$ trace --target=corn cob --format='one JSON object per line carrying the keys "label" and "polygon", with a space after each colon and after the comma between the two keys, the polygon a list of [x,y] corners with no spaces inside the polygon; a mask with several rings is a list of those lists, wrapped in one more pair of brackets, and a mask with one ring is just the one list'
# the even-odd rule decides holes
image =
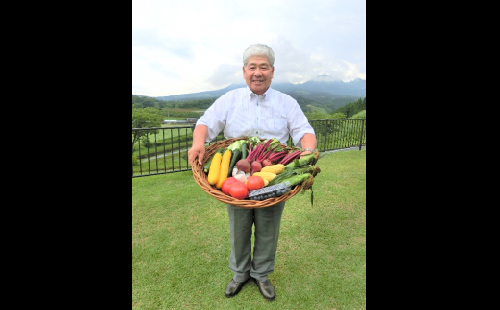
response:
{"label": "corn cob", "polygon": [[314,176],[318,175],[316,174],[322,171],[321,170],[319,166],[313,166],[309,165],[304,167],[294,168],[293,170],[295,174],[310,173]]}
{"label": "corn cob", "polygon": [[295,174],[294,170],[292,169],[285,169],[282,173],[278,174],[273,180],[269,181],[269,182],[268,186],[272,186],[277,184],[289,177],[290,177]]}
{"label": "corn cob", "polygon": [[321,172],[321,169],[317,166],[307,166],[295,168],[289,167],[284,169],[284,171],[276,176],[272,181],[270,181],[268,186],[271,186],[280,183],[286,179],[294,175],[297,175],[305,173],[310,173],[314,176],[313,177],[317,175],[317,173]]}
{"label": "corn cob", "polygon": [[270,183],[276,176],[276,174],[271,172],[265,172],[259,171],[261,172],[255,172],[251,175],[259,176],[263,178],[264,179],[268,180]]}
{"label": "corn cob", "polygon": [[284,170],[285,166],[281,164],[275,164],[277,165],[266,166],[261,169],[260,172],[271,172],[275,174],[279,174],[280,173]]}
{"label": "corn cob", "polygon": [[249,191],[248,198],[251,200],[262,200],[274,197],[280,196],[291,190],[291,187],[287,187],[284,183],[280,183],[270,187],[265,187],[261,189]]}
{"label": "corn cob", "polygon": [[315,165],[319,159],[320,153],[317,149],[313,153],[305,155],[304,157],[295,159],[294,161],[287,164],[285,164],[285,168],[295,168],[302,167],[308,165]]}

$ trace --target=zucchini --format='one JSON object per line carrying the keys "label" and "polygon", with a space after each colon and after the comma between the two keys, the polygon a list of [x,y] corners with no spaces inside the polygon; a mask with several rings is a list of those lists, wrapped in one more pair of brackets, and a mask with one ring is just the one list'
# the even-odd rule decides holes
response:
{"label": "zucchini", "polygon": [[232,151],[228,149],[226,149],[224,153],[221,161],[220,172],[218,180],[216,184],[215,184],[217,189],[221,189],[222,185],[222,183],[226,180],[232,155]]}
{"label": "zucchini", "polygon": [[222,160],[223,157],[221,153],[217,152],[216,152],[211,163],[207,180],[210,185],[216,185],[219,179]]}
{"label": "zucchini", "polygon": [[241,159],[246,159],[248,156],[248,144],[246,143],[242,143],[241,146]]}
{"label": "zucchini", "polygon": [[212,156],[207,162],[204,166],[204,171],[207,175],[209,172],[210,166],[213,159],[216,153],[221,153],[222,155],[225,150],[225,148],[220,148],[216,150],[216,151]]}

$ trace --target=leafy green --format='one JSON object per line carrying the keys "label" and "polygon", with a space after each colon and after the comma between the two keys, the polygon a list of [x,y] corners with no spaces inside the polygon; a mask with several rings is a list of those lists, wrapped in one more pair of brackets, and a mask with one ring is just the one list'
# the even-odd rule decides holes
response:
{"label": "leafy green", "polygon": [[[284,150],[283,147],[280,142],[277,138],[272,138],[273,142],[272,141],[266,150],[274,149],[273,152],[279,152]],[[268,141],[269,140],[265,140],[264,143]],[[275,146],[277,148],[274,148]]]}
{"label": "leafy green", "polygon": [[297,159],[285,166],[287,168],[296,168],[303,167],[307,165],[315,165],[319,158],[320,152],[316,150],[316,151],[310,154],[305,155],[304,157],[300,158]]}
{"label": "leafy green", "polygon": [[261,142],[259,138],[254,136],[255,137],[248,137],[247,142],[251,142],[250,143],[252,147],[252,149],[254,149],[256,144],[260,143]]}
{"label": "leafy green", "polygon": [[247,143],[247,141],[245,140],[239,140],[237,141],[236,141],[227,146],[226,150],[227,149],[228,149],[232,151],[236,150],[236,149],[240,150],[241,146],[243,143]]}

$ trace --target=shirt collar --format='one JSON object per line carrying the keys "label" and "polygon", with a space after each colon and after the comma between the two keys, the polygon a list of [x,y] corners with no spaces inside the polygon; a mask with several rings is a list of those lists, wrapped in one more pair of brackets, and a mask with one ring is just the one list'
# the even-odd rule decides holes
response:
{"label": "shirt collar", "polygon": [[[247,95],[251,97],[256,97],[260,95],[257,95],[251,91],[248,85],[246,87],[246,91]],[[264,99],[274,91],[270,86],[266,92],[262,95],[261,95],[263,99]]]}

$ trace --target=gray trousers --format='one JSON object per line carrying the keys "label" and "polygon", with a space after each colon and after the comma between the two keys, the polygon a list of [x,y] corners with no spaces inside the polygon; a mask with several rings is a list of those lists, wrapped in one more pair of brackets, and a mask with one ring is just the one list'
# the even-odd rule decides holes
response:
{"label": "gray trousers", "polygon": [[[233,271],[233,280],[239,282],[244,282],[250,277],[263,281],[267,280],[267,276],[274,271],[275,260],[281,217],[285,204],[285,200],[275,205],[262,208],[249,209],[226,204],[229,221],[229,227],[231,247],[231,251],[229,259],[229,269]],[[251,258],[251,238],[253,225],[255,226],[254,233],[254,239],[253,258]]]}

